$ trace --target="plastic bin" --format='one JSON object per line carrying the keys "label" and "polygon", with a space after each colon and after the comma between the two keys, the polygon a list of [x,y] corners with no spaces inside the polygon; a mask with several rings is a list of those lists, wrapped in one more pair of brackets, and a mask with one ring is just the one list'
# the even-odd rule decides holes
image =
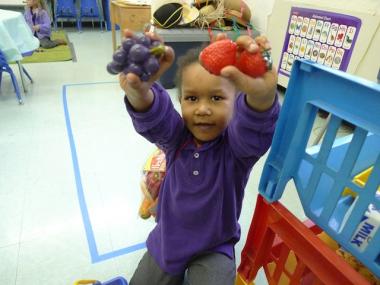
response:
{"label": "plastic bin", "polygon": [[[162,37],[164,41],[174,49],[176,55],[176,59],[181,56],[185,54],[189,49],[198,47],[202,45],[210,42],[210,36],[208,30],[205,30],[193,28],[164,29],[157,28],[155,29],[157,34]],[[175,87],[175,81],[177,66],[176,62],[160,77],[160,82],[162,86],[168,89]],[[236,32],[231,31],[227,32],[228,36],[232,39],[237,35]],[[258,31],[254,30],[253,35],[255,37],[259,35]],[[242,31],[239,32],[247,35],[247,31]],[[213,33],[217,33],[222,31],[212,31]]]}
{"label": "plastic bin", "polygon": [[369,285],[370,283],[350,266],[345,260],[340,257],[316,235],[321,232],[321,229],[309,221],[302,223],[279,202],[269,203],[259,194],[246,243],[241,254],[241,262],[238,268],[237,280],[236,285],[248,285],[252,283],[259,269],[263,267],[269,284],[287,284],[302,285],[331,284],[360,285]]}
{"label": "plastic bin", "polygon": [[[280,198],[289,180],[293,179],[306,216],[314,222],[344,248],[371,270],[375,275],[380,276],[380,231],[375,230],[371,232],[371,242],[355,243],[355,236],[363,240],[368,237],[371,229],[367,227],[361,231],[362,222],[370,206],[380,210],[380,198],[376,194],[380,181],[380,85],[366,80],[307,61],[296,61],[293,66],[291,77],[269,155],[265,164],[258,191],[269,201],[273,202]],[[320,108],[328,112],[331,116],[322,144],[311,151],[306,149],[317,112]],[[344,119],[355,127],[352,136],[344,138],[345,142],[338,147],[337,131]],[[357,174],[373,165],[372,172],[364,188],[352,181]],[[348,187],[353,191],[356,197],[344,195],[344,190]]]}

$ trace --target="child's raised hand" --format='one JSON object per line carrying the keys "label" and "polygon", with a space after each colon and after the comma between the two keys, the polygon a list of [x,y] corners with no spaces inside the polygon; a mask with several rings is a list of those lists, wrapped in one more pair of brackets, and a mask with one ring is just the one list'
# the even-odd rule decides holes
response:
{"label": "child's raised hand", "polygon": [[[150,89],[154,81],[158,80],[161,75],[171,66],[174,60],[174,51],[169,47],[163,45],[162,39],[155,34],[151,33],[145,33],[145,36],[150,38],[151,42],[160,42],[163,47],[162,54],[158,56],[158,61],[159,65],[153,68],[154,71],[148,74],[145,73],[145,69],[149,69],[153,67],[151,66],[147,66],[149,60],[151,56],[149,55],[140,62],[142,63],[137,63],[133,66],[129,65],[124,67],[119,76],[119,80],[121,88],[125,91],[125,93],[128,97],[133,96],[133,97],[140,96],[142,97],[147,96]],[[132,31],[124,30],[124,35],[126,39],[135,37]],[[127,62],[131,61],[128,58]],[[154,58],[156,61],[156,66],[157,64],[157,60]],[[152,47],[151,53],[153,49]],[[115,60],[115,53],[114,58]]]}
{"label": "child's raised hand", "polygon": [[[242,72],[236,66],[228,66],[223,68],[220,75],[234,82],[235,86],[241,91],[247,94],[247,103],[253,108],[260,111],[263,111],[271,107],[272,104],[275,97],[278,77],[276,69],[273,67],[261,76],[254,78]],[[260,36],[254,39],[245,35],[239,37],[236,41],[238,49],[247,51],[252,54],[266,50],[270,50],[270,45],[266,37]]]}
{"label": "child's raised hand", "polygon": [[204,49],[201,53],[199,59],[204,68],[212,74],[224,77],[233,82],[237,89],[247,94],[247,102],[254,110],[263,111],[271,107],[275,96],[277,81],[277,74],[275,69],[271,65],[271,59],[268,52],[271,48],[265,36],[261,36],[254,39],[248,36],[241,36],[234,42],[227,38],[227,34],[218,34],[213,40],[214,42]]}

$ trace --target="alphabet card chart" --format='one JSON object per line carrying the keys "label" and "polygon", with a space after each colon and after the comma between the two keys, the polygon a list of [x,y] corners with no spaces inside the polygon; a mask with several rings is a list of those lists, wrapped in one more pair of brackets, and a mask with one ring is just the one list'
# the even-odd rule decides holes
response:
{"label": "alphabet card chart", "polygon": [[281,57],[279,68],[279,73],[289,77],[294,60],[304,58],[338,70],[346,71],[361,26],[361,19],[352,16],[319,10],[296,7],[292,7],[290,14],[287,31]]}

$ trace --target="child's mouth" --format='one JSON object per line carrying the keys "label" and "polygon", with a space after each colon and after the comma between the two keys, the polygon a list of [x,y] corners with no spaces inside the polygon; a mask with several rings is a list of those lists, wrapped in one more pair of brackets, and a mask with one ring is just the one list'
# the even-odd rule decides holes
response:
{"label": "child's mouth", "polygon": [[207,123],[198,123],[194,125],[196,126],[195,127],[203,131],[206,131],[211,129],[214,125],[215,124]]}

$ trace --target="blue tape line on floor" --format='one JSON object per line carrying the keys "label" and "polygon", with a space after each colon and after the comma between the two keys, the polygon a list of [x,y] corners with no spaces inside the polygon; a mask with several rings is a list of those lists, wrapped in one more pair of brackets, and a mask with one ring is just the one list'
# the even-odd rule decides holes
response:
{"label": "blue tape line on floor", "polygon": [[96,83],[89,83],[67,84],[63,86],[62,96],[63,100],[63,104],[66,126],[70,147],[75,178],[78,198],[87,239],[92,263],[94,263],[102,261],[133,252],[142,249],[146,247],[145,242],[137,244],[113,251],[99,255],[97,247],[93,229],[92,230],[91,222],[86,202],[83,188],[81,178],[79,163],[76,150],[75,142],[72,130],[68,105],[67,100],[67,87],[85,85],[102,84],[117,83],[115,82],[100,82]]}

